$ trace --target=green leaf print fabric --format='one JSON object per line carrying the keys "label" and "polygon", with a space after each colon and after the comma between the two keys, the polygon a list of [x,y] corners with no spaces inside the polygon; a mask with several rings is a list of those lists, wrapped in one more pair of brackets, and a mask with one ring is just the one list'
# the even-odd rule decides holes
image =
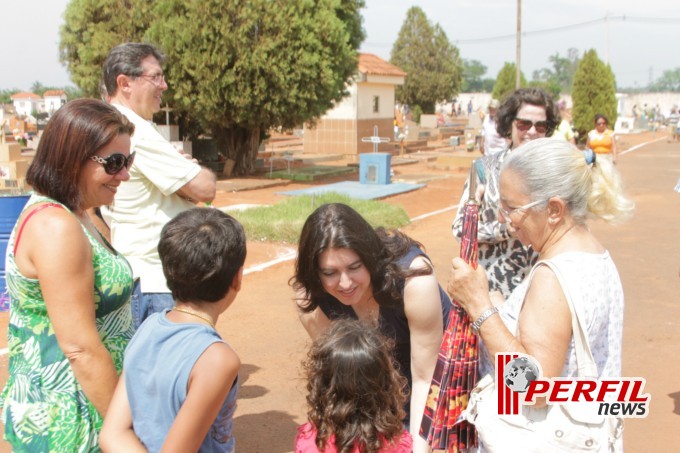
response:
{"label": "green leaf print fabric", "polygon": [[[8,333],[9,365],[9,379],[0,397],[1,416],[5,427],[4,437],[16,452],[85,452],[100,451],[97,442],[102,420],[93,405],[88,401],[56,339],[47,311],[38,280],[26,278],[19,271],[14,262],[14,240],[17,228],[15,227],[7,246],[6,278],[10,300],[10,311]],[[112,253],[83,228],[92,246],[94,274],[94,295],[96,322],[101,340],[111,355],[118,373],[122,370],[124,351],[134,332],[129,301],[132,290],[132,271],[124,256]],[[33,194],[25,209],[34,204],[53,200]]]}

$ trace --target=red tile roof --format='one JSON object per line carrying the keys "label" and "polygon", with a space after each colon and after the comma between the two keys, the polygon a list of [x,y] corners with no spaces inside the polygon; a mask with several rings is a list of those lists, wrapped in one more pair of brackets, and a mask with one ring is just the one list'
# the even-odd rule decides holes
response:
{"label": "red tile roof", "polygon": [[404,71],[375,55],[366,53],[359,53],[359,71],[366,74],[374,75],[395,76],[402,77],[407,75]]}
{"label": "red tile roof", "polygon": [[37,100],[41,99],[41,97],[34,93],[26,92],[20,92],[11,96],[12,101],[13,100],[18,99],[33,99]]}
{"label": "red tile roof", "polygon": [[48,97],[50,96],[55,97],[59,97],[65,94],[66,93],[62,90],[48,90],[44,92],[44,97]]}

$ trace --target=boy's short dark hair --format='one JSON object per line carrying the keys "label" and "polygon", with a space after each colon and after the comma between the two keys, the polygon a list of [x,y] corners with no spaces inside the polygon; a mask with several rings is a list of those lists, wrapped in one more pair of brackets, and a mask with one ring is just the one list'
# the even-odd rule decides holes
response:
{"label": "boy's short dark hair", "polygon": [[165,225],[161,233],[158,249],[167,283],[175,300],[185,302],[215,302],[221,300],[227,293],[239,270],[243,266],[246,255],[246,240],[243,228],[237,220],[217,209],[205,208],[193,208],[179,214]]}

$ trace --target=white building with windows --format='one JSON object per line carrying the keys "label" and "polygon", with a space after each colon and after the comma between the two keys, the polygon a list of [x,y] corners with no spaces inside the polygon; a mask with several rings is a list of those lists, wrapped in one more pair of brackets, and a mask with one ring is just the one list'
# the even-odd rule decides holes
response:
{"label": "white building with windows", "polygon": [[[379,136],[392,138],[395,107],[395,86],[404,84],[407,74],[397,67],[373,54],[360,53],[357,73],[348,87],[349,95],[319,119],[314,127],[304,125],[303,153],[354,155],[373,151],[373,144],[369,142],[362,142],[361,138],[373,136],[374,129],[377,125]],[[395,149],[393,143],[380,143],[378,151],[390,152]]]}
{"label": "white building with windows", "polygon": [[20,92],[11,96],[12,101],[17,115],[32,116],[33,111],[39,113],[45,111],[45,106],[43,98],[34,93],[26,92]]}

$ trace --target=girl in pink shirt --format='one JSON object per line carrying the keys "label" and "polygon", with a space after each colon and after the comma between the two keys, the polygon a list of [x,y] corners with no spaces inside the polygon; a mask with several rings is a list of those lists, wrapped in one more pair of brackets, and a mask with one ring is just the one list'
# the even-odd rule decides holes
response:
{"label": "girl in pink shirt", "polygon": [[307,380],[308,422],[298,428],[295,446],[295,453],[411,453],[413,440],[403,424],[405,413],[403,408],[406,400],[406,380],[397,370],[390,353],[391,344],[375,327],[357,320],[341,319],[333,322],[327,332],[314,343],[304,364]]}

